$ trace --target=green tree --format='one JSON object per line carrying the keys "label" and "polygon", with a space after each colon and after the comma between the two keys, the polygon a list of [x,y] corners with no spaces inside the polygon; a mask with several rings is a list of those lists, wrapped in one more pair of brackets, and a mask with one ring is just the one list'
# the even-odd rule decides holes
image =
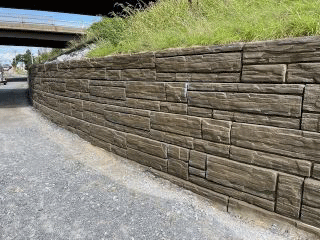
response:
{"label": "green tree", "polygon": [[25,54],[21,54],[15,55],[17,56],[13,59],[12,64],[13,67],[16,67],[19,62],[21,62],[25,64],[25,67],[27,71],[33,63],[34,58],[33,57],[31,51],[28,49]]}

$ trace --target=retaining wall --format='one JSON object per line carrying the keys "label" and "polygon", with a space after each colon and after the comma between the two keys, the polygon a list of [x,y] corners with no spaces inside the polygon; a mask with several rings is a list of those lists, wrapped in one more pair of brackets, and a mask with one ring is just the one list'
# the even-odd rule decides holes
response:
{"label": "retaining wall", "polygon": [[313,37],[220,46],[199,47],[183,49],[175,49],[157,52],[114,56],[86,60],[65,62],[56,64],[34,65],[30,72],[32,95],[34,106],[52,121],[71,131],[76,133],[93,144],[119,155],[175,176],[175,181],[221,204],[227,209],[236,209],[242,206],[273,212],[298,226],[305,224],[320,227],[320,78],[320,38]]}

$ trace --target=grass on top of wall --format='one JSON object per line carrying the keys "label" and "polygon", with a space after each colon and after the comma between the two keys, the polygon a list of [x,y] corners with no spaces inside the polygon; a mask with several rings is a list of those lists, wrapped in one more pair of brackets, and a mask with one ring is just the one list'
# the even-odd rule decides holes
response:
{"label": "grass on top of wall", "polygon": [[118,53],[149,51],[175,47],[187,47],[197,45],[204,45],[223,44],[242,41],[251,41],[303,36],[320,35],[320,0],[193,0],[191,5],[188,0],[159,0],[157,3],[139,8],[125,7],[124,11],[125,17],[103,18],[101,22],[93,24],[87,32],[87,38],[95,38],[99,46],[87,55],[93,57],[103,56]]}

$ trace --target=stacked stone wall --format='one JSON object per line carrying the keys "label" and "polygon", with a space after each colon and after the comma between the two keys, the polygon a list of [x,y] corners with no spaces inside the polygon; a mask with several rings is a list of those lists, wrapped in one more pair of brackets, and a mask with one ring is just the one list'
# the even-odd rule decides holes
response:
{"label": "stacked stone wall", "polygon": [[320,52],[320,38],[313,37],[220,46],[198,47],[137,54],[112,56],[101,58],[38,65],[34,65],[30,72],[33,105],[47,117],[56,123],[96,145],[114,153],[155,169],[175,176],[176,182],[223,205],[227,209],[236,208],[240,205],[253,206],[272,212],[297,225],[306,224],[320,228]]}

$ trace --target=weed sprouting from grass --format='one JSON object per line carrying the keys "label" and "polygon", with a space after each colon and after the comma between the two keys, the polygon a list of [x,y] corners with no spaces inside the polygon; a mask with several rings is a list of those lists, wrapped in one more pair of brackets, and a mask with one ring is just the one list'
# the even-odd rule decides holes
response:
{"label": "weed sprouting from grass", "polygon": [[234,42],[263,40],[302,36],[318,35],[320,31],[320,0],[314,0],[197,0],[190,4],[188,0],[159,0],[156,4],[145,5],[142,1],[137,8],[130,5],[122,5],[124,12],[119,16],[115,15],[111,18],[103,18],[101,22],[94,24],[88,31],[87,37],[94,38],[98,41],[98,47],[89,53],[90,57],[102,56],[111,54],[157,50],[174,47],[186,47],[196,45],[224,44]]}

